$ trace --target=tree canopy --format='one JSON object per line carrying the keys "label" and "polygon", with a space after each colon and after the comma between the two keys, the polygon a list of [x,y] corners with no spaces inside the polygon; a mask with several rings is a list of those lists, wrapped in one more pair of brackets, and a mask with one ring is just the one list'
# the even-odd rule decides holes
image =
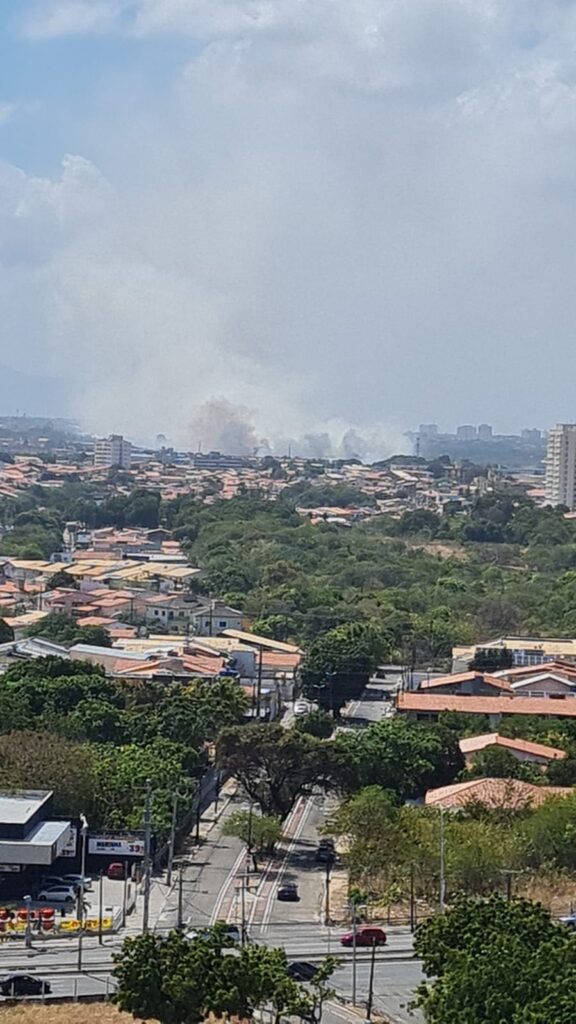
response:
{"label": "tree canopy", "polygon": [[415,933],[415,953],[422,958],[425,973],[434,980],[421,987],[416,1000],[429,1024],[552,1024],[569,1024],[574,1018],[573,995],[576,984],[576,943],[567,928],[552,922],[549,914],[536,904],[523,900],[504,901],[499,895],[485,900],[459,899],[447,913],[429,918]]}

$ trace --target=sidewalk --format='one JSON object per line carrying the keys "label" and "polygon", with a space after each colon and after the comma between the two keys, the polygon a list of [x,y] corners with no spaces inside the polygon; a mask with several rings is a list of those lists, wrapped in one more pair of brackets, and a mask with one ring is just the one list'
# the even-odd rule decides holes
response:
{"label": "sidewalk", "polygon": [[[200,845],[195,844],[195,830],[185,838],[184,848],[175,858],[176,862],[183,858],[193,863],[195,857],[205,849],[206,842],[227,811],[230,803],[237,794],[238,787],[235,779],[230,779],[221,788],[216,808],[216,802],[211,803],[202,814],[199,827]],[[177,898],[176,890],[178,882],[177,871],[173,869],[171,885],[167,884],[167,871],[152,876],[150,890],[149,925],[150,931],[164,931],[173,926],[168,918],[172,918]],[[128,916],[125,929],[120,930],[119,935],[139,934],[142,930],[143,918],[143,904],[142,885],[138,889],[135,908]]]}

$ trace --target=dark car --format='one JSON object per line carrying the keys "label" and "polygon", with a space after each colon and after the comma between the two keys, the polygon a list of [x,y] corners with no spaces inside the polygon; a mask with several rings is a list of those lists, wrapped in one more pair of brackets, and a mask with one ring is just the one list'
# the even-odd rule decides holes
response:
{"label": "dark car", "polygon": [[120,862],[113,862],[108,865],[107,871],[107,877],[110,879],[114,879],[123,880],[125,876],[125,867],[124,863]]}
{"label": "dark car", "polygon": [[297,885],[293,883],[288,883],[279,887],[277,894],[277,900],[284,901],[296,902],[300,899]]}
{"label": "dark car", "polygon": [[[366,926],[356,930],[356,947],[367,947],[378,946],[386,944],[387,940],[386,934],[382,928],[374,926]],[[353,947],[354,943],[354,935],[352,931],[341,936],[340,941],[341,945],[347,947]]]}
{"label": "dark car", "polygon": [[335,862],[336,856],[333,844],[325,844],[321,842],[318,847],[315,856],[316,863],[331,864]]}
{"label": "dark car", "polygon": [[313,980],[318,970],[318,966],[311,963],[302,961],[303,962],[293,962],[289,964],[287,971],[289,977],[296,981],[303,982],[308,982]]}
{"label": "dark car", "polygon": [[15,974],[7,977],[0,982],[0,992],[6,997],[49,994],[51,991],[51,987],[49,983],[37,977],[31,975],[21,974]]}

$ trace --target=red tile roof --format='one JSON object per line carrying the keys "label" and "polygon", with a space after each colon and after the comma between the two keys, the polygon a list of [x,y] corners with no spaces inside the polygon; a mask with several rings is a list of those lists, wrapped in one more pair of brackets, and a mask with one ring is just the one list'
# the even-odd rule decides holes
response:
{"label": "red tile roof", "polygon": [[413,692],[405,692],[398,695],[396,705],[398,712],[438,713],[442,711],[453,711],[476,714],[494,715],[501,714],[526,714],[543,716],[576,717],[576,698],[570,696],[563,699],[555,699],[551,697],[532,698],[516,696],[512,694],[483,697]]}
{"label": "red tile roof", "polygon": [[556,748],[518,738],[512,738],[501,736],[497,733],[491,733],[465,738],[460,741],[460,748],[463,754],[475,753],[491,746],[498,746],[535,756],[552,760],[566,758],[566,751]]}
{"label": "red tile roof", "polygon": [[470,671],[470,672],[455,674],[449,674],[444,676],[422,681],[419,688],[421,690],[430,690],[436,688],[440,688],[448,685],[464,683],[476,679],[480,679],[487,685],[499,690],[511,690],[510,682],[503,678],[498,678],[493,675],[486,673]]}
{"label": "red tile roof", "polygon": [[557,796],[565,797],[573,794],[574,790],[570,787],[539,786],[516,779],[480,778],[430,790],[426,794],[424,803],[428,806],[440,806],[450,808],[462,807],[471,802],[479,802],[493,808],[521,809],[527,806],[538,806],[552,797]]}

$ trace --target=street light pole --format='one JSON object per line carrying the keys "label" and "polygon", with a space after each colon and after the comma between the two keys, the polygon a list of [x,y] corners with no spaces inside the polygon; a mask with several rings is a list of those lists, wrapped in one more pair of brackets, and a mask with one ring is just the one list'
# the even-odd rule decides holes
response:
{"label": "street light pole", "polygon": [[175,840],[177,819],[179,793],[176,789],[173,796],[171,827],[169,842],[166,885],[169,887],[171,886],[175,844]]}
{"label": "street light pole", "polygon": [[366,1021],[369,1022],[371,1021],[373,1001],[374,978],[376,946],[376,941],[373,939],[372,946],[372,951],[370,969],[368,994],[366,1016]]}
{"label": "street light pole", "polygon": [[353,928],[352,934],[353,938],[352,948],[353,952],[352,969],[352,1005],[355,1006],[357,997],[357,924],[356,905],[354,902],[352,912],[353,918],[352,922]]}
{"label": "street light pole", "polygon": [[151,859],[151,779],[146,780],[146,799],[144,813],[145,845],[144,846],[144,893],[143,912],[142,931],[144,935],[148,932],[149,922]]}
{"label": "street light pole", "polygon": [[32,944],[31,921],[30,907],[31,895],[25,895],[23,898],[26,905],[26,915],[25,938],[25,947],[30,948]]}
{"label": "street light pole", "polygon": [[85,884],[86,860],[87,842],[89,825],[85,815],[81,813],[80,817],[81,823],[82,854],[81,852],[81,879],[78,894],[77,917],[79,926],[78,943],[78,972],[82,971],[83,938],[85,918],[84,905]]}
{"label": "street light pole", "polygon": [[441,804],[439,808],[440,816],[440,875],[439,898],[440,911],[442,914],[445,910],[445,841],[444,818],[444,808]]}

